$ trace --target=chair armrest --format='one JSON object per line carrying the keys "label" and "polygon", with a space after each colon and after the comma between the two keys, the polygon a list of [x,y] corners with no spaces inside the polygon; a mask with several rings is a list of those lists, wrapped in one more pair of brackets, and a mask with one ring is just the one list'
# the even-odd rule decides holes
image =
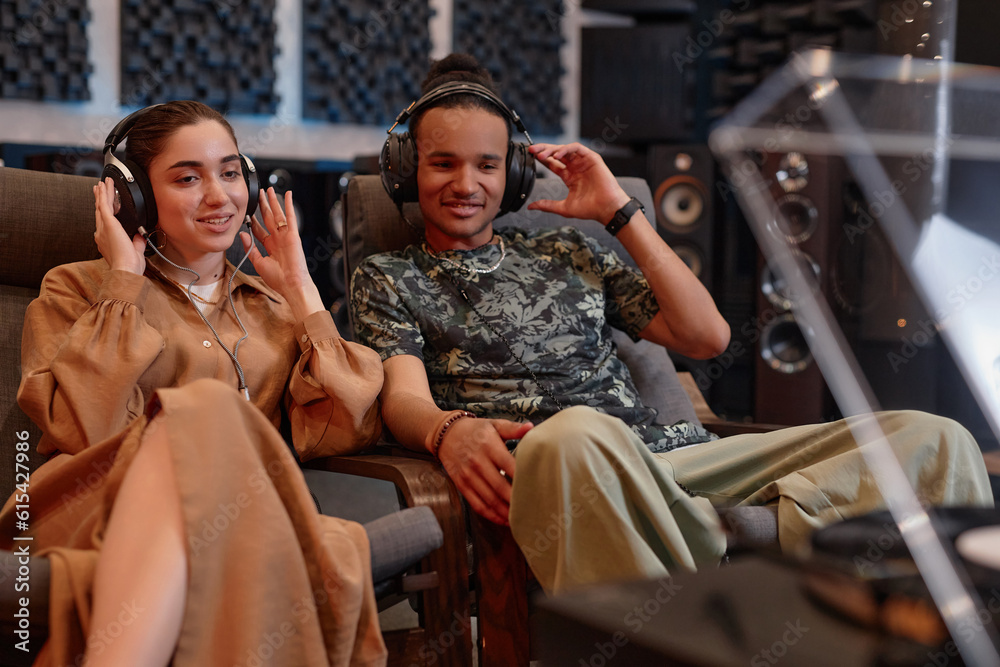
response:
{"label": "chair armrest", "polygon": [[786,427],[780,425],[727,421],[717,416],[707,403],[691,373],[687,372],[678,372],[677,374],[681,385],[690,398],[695,410],[696,415],[707,430],[723,438],[731,436],[752,433],[765,433]]}
{"label": "chair armrest", "polygon": [[445,546],[432,552],[430,558],[439,563],[433,567],[436,571],[460,574],[463,581],[468,579],[468,559],[466,549],[466,531],[464,507],[461,496],[436,461],[402,456],[392,456],[377,454],[321,458],[306,462],[303,467],[388,481],[393,483],[399,490],[407,507],[428,506],[434,513],[443,533]]}
{"label": "chair armrest", "polygon": [[468,642],[467,646],[457,649],[458,654],[471,655],[471,633],[461,633],[457,636],[449,624],[457,620],[470,628],[470,597],[466,521],[462,498],[437,461],[429,458],[369,454],[363,455],[319,458],[304,463],[302,467],[389,481],[397,487],[407,507],[428,506],[434,513],[443,533],[443,545],[429,553],[422,562],[422,573],[437,573],[442,585],[423,592],[424,615],[428,637],[454,636],[456,642]]}

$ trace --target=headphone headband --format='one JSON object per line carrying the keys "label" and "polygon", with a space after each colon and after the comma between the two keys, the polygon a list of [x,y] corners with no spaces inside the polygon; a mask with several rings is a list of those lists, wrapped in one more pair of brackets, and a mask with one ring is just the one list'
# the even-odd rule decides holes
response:
{"label": "headphone headband", "polygon": [[529,144],[534,143],[527,131],[519,115],[509,107],[492,91],[483,85],[472,82],[460,81],[456,81],[443,84],[431,90],[413,102],[397,116],[394,123],[387,132],[391,133],[396,126],[406,121],[420,110],[433,104],[443,98],[455,95],[466,94],[477,96],[487,100],[500,110],[515,127],[527,137]]}
{"label": "headphone headband", "polygon": [[121,120],[111,131],[106,139],[103,151],[114,150],[125,137],[137,121],[139,117],[149,110],[161,104],[156,104],[138,110],[133,112]]}

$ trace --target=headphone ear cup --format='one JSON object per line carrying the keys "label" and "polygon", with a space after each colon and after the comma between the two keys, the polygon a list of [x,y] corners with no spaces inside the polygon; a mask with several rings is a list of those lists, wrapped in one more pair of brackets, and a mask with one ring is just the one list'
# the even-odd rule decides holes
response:
{"label": "headphone ear cup", "polygon": [[419,194],[417,183],[417,152],[411,136],[408,132],[397,134],[390,133],[383,147],[379,161],[379,168],[383,186],[395,204],[400,207],[403,203],[419,201]]}
{"label": "headphone ear cup", "polygon": [[242,173],[248,189],[248,200],[246,214],[252,218],[258,207],[260,187],[259,175],[250,159],[241,154],[240,156]]}
{"label": "headphone ear cup", "polygon": [[156,206],[151,187],[143,171],[133,162],[126,160],[124,166],[133,178],[129,180],[124,171],[114,162],[106,164],[103,169],[101,179],[111,178],[118,196],[119,210],[115,215],[130,238],[134,237],[141,225],[150,234],[155,227],[158,219]]}
{"label": "headphone ear cup", "polygon": [[505,188],[498,215],[519,210],[525,203],[533,188],[536,176],[535,157],[529,152],[527,144],[510,142],[507,155],[507,176]]}

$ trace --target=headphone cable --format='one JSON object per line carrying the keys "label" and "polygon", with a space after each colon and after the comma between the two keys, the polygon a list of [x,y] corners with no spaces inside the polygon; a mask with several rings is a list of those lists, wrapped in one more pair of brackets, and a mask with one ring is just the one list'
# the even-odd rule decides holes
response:
{"label": "headphone cable", "polygon": [[[240,327],[243,334],[231,350],[223,343],[216,329],[205,316],[194,300],[191,290],[192,285],[198,282],[201,276],[195,270],[176,264],[161,253],[159,249],[149,241],[150,234],[140,225],[139,230],[148,246],[154,250],[156,254],[166,262],[177,269],[191,273],[196,277],[185,287],[185,294],[199,316],[212,332],[216,340],[231,360],[239,378],[239,389],[248,402],[250,397],[243,369],[238,359],[238,351],[241,343],[250,336],[236,309],[232,295],[232,283],[237,273],[249,256],[249,248],[231,274],[227,286],[227,297],[235,318]],[[250,215],[245,218],[245,223],[250,228]]]}

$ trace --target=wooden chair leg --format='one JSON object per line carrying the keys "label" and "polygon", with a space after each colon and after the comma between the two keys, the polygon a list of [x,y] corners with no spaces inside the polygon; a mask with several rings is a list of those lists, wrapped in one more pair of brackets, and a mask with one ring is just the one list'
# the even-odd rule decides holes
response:
{"label": "wooden chair leg", "polygon": [[509,529],[495,524],[477,515],[471,515],[472,533],[477,561],[476,587],[478,610],[479,660],[480,667],[527,667],[530,659],[529,626],[527,593],[528,577],[527,564]]}

